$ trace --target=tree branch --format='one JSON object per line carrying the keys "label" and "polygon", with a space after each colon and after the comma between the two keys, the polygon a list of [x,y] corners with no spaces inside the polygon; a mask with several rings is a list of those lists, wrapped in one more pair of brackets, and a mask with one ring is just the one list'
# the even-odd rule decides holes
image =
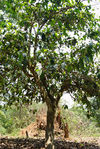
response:
{"label": "tree branch", "polygon": [[96,81],[98,82],[96,79],[90,76],[85,75],[81,74],[80,74],[77,72],[73,72],[72,77],[66,79],[63,83],[60,90],[59,89],[58,98],[59,100],[60,94],[61,94],[65,91],[69,92],[67,93],[72,93],[74,91],[83,91],[88,94],[86,95],[92,97],[94,96],[99,97],[100,97],[100,87],[96,82]]}
{"label": "tree branch", "polygon": [[36,59],[36,53],[38,40],[38,33],[36,33],[34,46],[34,62]]}
{"label": "tree branch", "polygon": [[31,36],[33,24],[32,24],[29,30],[29,36],[28,49],[28,57],[30,57],[31,44]]}
{"label": "tree branch", "polygon": [[22,69],[22,70],[27,77],[33,77],[33,75],[29,74],[26,69]]}

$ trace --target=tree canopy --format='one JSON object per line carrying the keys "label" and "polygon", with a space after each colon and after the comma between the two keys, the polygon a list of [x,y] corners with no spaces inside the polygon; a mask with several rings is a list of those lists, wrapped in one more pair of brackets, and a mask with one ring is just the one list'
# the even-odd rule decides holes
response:
{"label": "tree canopy", "polygon": [[85,104],[90,107],[89,99],[88,101],[87,97],[98,97],[100,100],[100,64],[96,64],[96,57],[100,52],[100,33],[99,26],[100,28],[99,20],[95,18],[93,12],[92,14],[90,5],[85,5],[79,0],[44,0],[40,1],[36,0],[1,0],[0,11],[1,15],[0,32],[1,41],[0,42],[0,76],[1,82],[0,91],[3,95],[5,100],[10,104],[14,101],[25,102],[35,100],[46,102],[48,109],[52,106],[51,111],[56,108],[61,97],[64,92],[69,93],[73,95],[75,99],[81,100]]}
{"label": "tree canopy", "polygon": [[[1,32],[0,52],[1,80],[3,81],[2,77],[4,78],[4,82],[7,78],[7,84],[4,83],[6,89],[10,91],[5,93],[10,93],[11,90],[13,97],[13,93],[19,96],[23,91],[23,96],[26,95],[25,98],[30,95],[32,98],[36,95],[37,96],[39,88],[38,88],[35,80],[39,78],[38,84],[40,83],[44,86],[44,90],[50,94],[58,98],[62,95],[63,91],[69,92],[70,93],[75,92],[86,95],[90,96],[94,96],[100,94],[97,92],[98,88],[98,78],[96,74],[99,70],[98,66],[96,71],[94,65],[95,61],[93,56],[98,53],[100,46],[99,42],[100,38],[99,34],[100,32],[98,28],[97,19],[94,20],[94,16],[91,12],[91,7],[83,5],[80,1],[56,1],[47,1],[45,0],[40,2],[36,1],[23,1],[21,0],[17,1],[12,0],[10,1],[1,1],[1,26],[0,24]],[[41,92],[38,97],[42,95]],[[90,90],[94,87],[93,91]],[[86,83],[86,86],[83,85]],[[41,98],[43,99],[43,95]],[[30,84],[33,83],[33,85]]]}

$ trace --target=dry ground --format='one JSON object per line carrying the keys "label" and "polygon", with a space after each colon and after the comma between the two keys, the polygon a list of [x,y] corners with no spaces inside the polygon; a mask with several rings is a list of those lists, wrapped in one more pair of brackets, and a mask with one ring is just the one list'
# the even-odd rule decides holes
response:
{"label": "dry ground", "polygon": [[[30,124],[30,125],[25,128],[21,130],[20,130],[18,138],[11,137],[9,138],[8,136],[4,137],[5,136],[0,136],[0,149],[44,149],[45,139],[44,141],[45,133],[45,127],[43,126],[47,125],[45,123],[46,115],[41,119],[39,115],[38,120],[39,121]],[[60,129],[59,130],[59,126],[57,122],[55,122],[55,142],[54,140],[55,149],[100,149],[100,137],[95,138],[93,137],[78,137],[70,136],[69,138],[65,139],[64,136],[64,131]],[[38,129],[40,123],[41,125],[42,123],[43,130]],[[28,136],[26,135],[26,131],[28,132]]]}
{"label": "dry ground", "polygon": [[[4,137],[6,138],[1,138],[0,141],[0,149],[44,149],[44,141],[45,143],[44,139],[35,139],[29,138],[31,139],[17,138],[10,138]],[[55,147],[55,149],[100,149],[100,138],[96,139],[92,138],[88,138],[88,141],[86,137],[86,141],[81,141],[81,139],[71,140],[63,140],[59,139],[61,140],[58,139],[54,141]],[[99,145],[98,143],[99,141]]]}

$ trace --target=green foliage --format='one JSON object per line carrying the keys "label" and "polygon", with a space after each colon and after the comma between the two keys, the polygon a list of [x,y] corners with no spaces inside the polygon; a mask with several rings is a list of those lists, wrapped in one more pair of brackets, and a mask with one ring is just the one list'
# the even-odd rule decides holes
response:
{"label": "green foliage", "polygon": [[97,127],[97,121],[94,119],[88,119],[85,111],[81,109],[83,108],[76,106],[75,105],[72,109],[66,110],[62,109],[62,115],[64,124],[65,123],[67,122],[68,123],[70,135],[77,136],[90,136],[94,137],[93,136],[95,137],[98,136],[96,137],[100,136],[100,127]]}
{"label": "green foliage", "polygon": [[98,98],[93,97],[95,98],[90,98],[90,100],[91,108],[85,107],[81,105],[81,106],[84,110],[85,112],[86,110],[86,114],[89,119],[91,117],[92,120],[98,124],[96,125],[100,127],[100,99]]}
{"label": "green foliage", "polygon": [[0,113],[0,133],[3,133],[4,134],[8,132],[8,133],[11,132],[11,131],[12,127],[11,129],[12,125],[12,119],[11,119],[9,115],[8,117],[8,113],[6,114],[4,113],[6,112],[1,110]]}
{"label": "green foliage", "polygon": [[[3,95],[4,99],[10,106],[13,102],[22,103],[30,102],[34,99],[38,101],[44,101],[48,102],[44,95],[48,96],[52,101],[51,97],[57,104],[63,92],[66,91],[72,93],[81,97],[86,96],[100,96],[98,74],[95,74],[95,63],[94,56],[99,53],[100,45],[100,39],[99,34],[100,34],[98,21],[91,12],[91,6],[85,6],[82,2],[78,1],[66,1],[62,0],[58,1],[44,0],[39,2],[34,0],[26,1],[21,0],[17,1],[15,0],[13,1],[1,0],[1,19],[2,23],[0,25],[1,38],[0,45],[0,77],[2,78],[0,82],[0,91]],[[82,104],[89,103],[85,97]],[[92,92],[88,87],[89,84],[91,84]]]}
{"label": "green foliage", "polygon": [[12,106],[7,108],[7,110],[4,110],[3,107],[0,111],[0,133],[3,134],[13,134],[14,136],[14,132],[18,131],[20,129],[25,127],[30,124],[30,123],[35,121],[37,110],[38,112],[39,108],[41,108],[42,105],[40,104],[36,104],[34,101],[32,105],[20,105],[16,107],[17,106],[13,105]]}

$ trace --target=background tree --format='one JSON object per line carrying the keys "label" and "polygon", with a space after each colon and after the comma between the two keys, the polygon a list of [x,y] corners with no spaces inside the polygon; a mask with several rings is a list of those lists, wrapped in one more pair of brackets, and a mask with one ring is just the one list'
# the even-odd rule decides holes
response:
{"label": "background tree", "polygon": [[[5,98],[7,103],[11,103],[18,100],[22,98],[22,102],[33,100],[41,100],[47,104],[47,118],[46,141],[46,148],[51,149],[53,148],[54,132],[54,121],[56,109],[63,92],[66,92],[74,95],[75,99],[78,97],[84,103],[90,106],[89,101],[87,97],[95,96],[100,98],[100,79],[96,73],[97,71],[95,68],[95,55],[99,53],[100,45],[100,36],[99,25],[98,21],[91,12],[91,6],[85,6],[81,1],[57,0],[58,1],[50,0],[44,0],[40,1],[32,0],[21,0],[17,1],[15,0],[5,1],[1,0],[1,14],[0,35],[1,39],[0,44],[0,77],[2,81],[0,90]],[[99,71],[99,65],[98,68]]]}
{"label": "background tree", "polygon": [[100,127],[100,98],[97,98],[93,97],[89,99],[91,106],[89,108],[85,106],[84,107],[81,103],[82,108],[86,113],[87,117],[90,118],[95,122],[96,122],[96,126]]}

